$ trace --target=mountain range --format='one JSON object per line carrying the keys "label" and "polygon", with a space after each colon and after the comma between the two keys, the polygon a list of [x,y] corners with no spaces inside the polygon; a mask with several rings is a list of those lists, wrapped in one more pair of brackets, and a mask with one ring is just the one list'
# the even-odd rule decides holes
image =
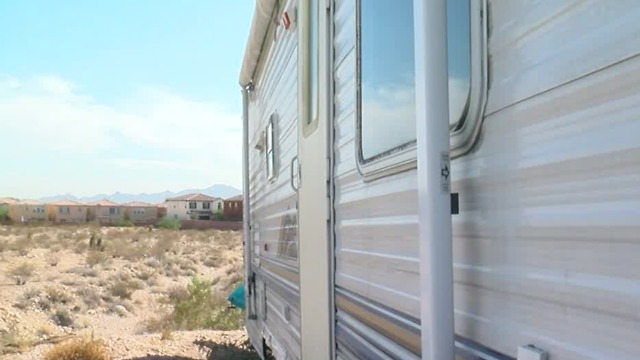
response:
{"label": "mountain range", "polygon": [[117,192],[113,194],[102,194],[86,197],[77,197],[71,194],[66,194],[43,197],[37,200],[47,203],[64,200],[68,200],[80,202],[88,202],[106,199],[121,204],[134,201],[144,202],[154,204],[162,203],[168,198],[179,196],[191,193],[200,193],[215,197],[219,197],[224,199],[241,194],[241,190],[235,188],[231,186],[222,184],[217,184],[203,189],[187,189],[176,192],[167,191],[163,192],[147,194],[148,193],[135,194],[123,193]]}

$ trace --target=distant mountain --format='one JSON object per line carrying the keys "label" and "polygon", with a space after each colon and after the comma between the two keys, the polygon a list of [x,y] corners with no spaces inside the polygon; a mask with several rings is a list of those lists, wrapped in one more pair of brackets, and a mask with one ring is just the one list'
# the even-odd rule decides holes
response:
{"label": "distant mountain", "polygon": [[137,194],[130,194],[117,192],[113,194],[100,194],[88,197],[77,197],[71,194],[65,194],[45,197],[38,199],[43,202],[53,202],[63,200],[69,200],[81,202],[88,202],[107,199],[117,203],[125,203],[133,201],[140,201],[155,204],[164,202],[168,198],[193,193],[200,193],[225,199],[231,197],[241,194],[241,190],[235,188],[231,186],[221,184],[217,184],[204,189],[187,189],[177,192],[166,191],[164,192],[148,194],[147,193]]}

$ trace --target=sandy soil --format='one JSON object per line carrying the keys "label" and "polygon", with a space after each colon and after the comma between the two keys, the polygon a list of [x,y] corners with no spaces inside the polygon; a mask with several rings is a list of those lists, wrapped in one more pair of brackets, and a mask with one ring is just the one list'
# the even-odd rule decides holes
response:
{"label": "sandy soil", "polygon": [[[187,286],[193,277],[212,282],[212,293],[221,299],[229,295],[242,279],[242,242],[240,233],[227,231],[178,231],[142,228],[102,228],[86,227],[0,227],[0,359],[40,359],[55,344],[77,337],[84,337],[104,340],[113,359],[201,359],[224,358],[206,351],[214,344],[246,341],[246,335],[241,324],[233,331],[226,326],[225,331],[187,328],[171,323],[171,315],[176,300],[185,296]],[[89,240],[92,234],[101,239],[101,246],[89,248]],[[239,310],[231,310],[237,316],[242,316]],[[228,304],[220,300],[225,309]]]}

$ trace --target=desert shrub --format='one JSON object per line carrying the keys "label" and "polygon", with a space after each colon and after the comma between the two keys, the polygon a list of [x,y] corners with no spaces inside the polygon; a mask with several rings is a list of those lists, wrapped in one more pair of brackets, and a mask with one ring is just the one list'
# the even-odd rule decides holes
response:
{"label": "desert shrub", "polygon": [[[47,248],[51,243],[51,236],[50,234],[45,232],[46,233],[40,233],[36,235],[32,236],[35,243],[39,246],[43,248]],[[35,224],[30,224],[30,226],[38,226]]]}
{"label": "desert shrub", "polygon": [[17,285],[24,285],[30,277],[32,277],[35,272],[36,268],[33,264],[25,262],[20,265],[13,268],[9,270],[9,276],[13,277]]}
{"label": "desert shrub", "polygon": [[214,214],[214,216],[213,220],[221,221],[225,220],[225,218],[223,212],[220,210]]}
{"label": "desert shrub", "polygon": [[107,347],[102,341],[96,340],[76,339],[56,345],[56,346],[43,355],[45,360],[110,360],[111,358],[108,352]]}
{"label": "desert shrub", "polygon": [[134,227],[135,225],[131,220],[127,219],[122,219],[124,220],[119,220],[116,224],[116,226],[121,227]]}
{"label": "desert shrub", "polygon": [[104,252],[98,251],[93,250],[88,252],[85,261],[87,265],[91,268],[106,261],[107,257],[107,256]]}
{"label": "desert shrub", "polygon": [[0,222],[4,222],[4,221],[8,220],[9,208],[5,206],[1,206],[3,207],[0,207]]}
{"label": "desert shrub", "polygon": [[52,317],[52,320],[58,325],[62,327],[71,327],[74,325],[75,321],[73,317],[73,316],[69,310],[63,307],[58,307]]}
{"label": "desert shrub", "polygon": [[154,276],[156,272],[154,270],[150,269],[138,269],[135,274],[135,276],[139,279],[143,281],[147,281],[148,280]]}
{"label": "desert shrub", "polygon": [[213,268],[218,266],[218,262],[216,259],[212,258],[207,258],[203,263],[205,266]]}
{"label": "desert shrub", "polygon": [[73,297],[64,289],[60,287],[54,286],[48,286],[45,291],[47,297],[52,303],[57,304],[68,304],[73,301]]}
{"label": "desert shrub", "polygon": [[38,302],[40,295],[40,290],[32,288],[24,292],[22,295],[14,305],[17,309],[25,310],[33,305]]}
{"label": "desert shrub", "polygon": [[60,256],[56,253],[50,253],[47,257],[47,263],[52,267],[54,267],[58,265],[60,258]]}
{"label": "desert shrub", "polygon": [[213,293],[211,287],[211,283],[206,281],[193,278],[191,282],[187,285],[188,297],[175,302],[173,305],[172,319],[175,326],[180,329],[192,330],[197,329],[229,330],[240,329],[243,325],[243,315],[241,310],[229,308],[225,297]]}
{"label": "desert shrub", "polygon": [[154,243],[149,250],[149,254],[156,259],[164,261],[169,252],[173,249],[175,243],[176,237],[173,233],[168,232],[161,235]]}
{"label": "desert shrub", "polygon": [[65,272],[70,273],[71,273],[84,277],[96,277],[100,274],[99,273],[96,269],[89,268],[78,266],[80,267],[75,267],[70,269]]}
{"label": "desert shrub", "polygon": [[155,225],[159,228],[161,228],[173,230],[179,230],[181,227],[181,223],[179,219],[174,219],[166,218],[161,220]]}
{"label": "desert shrub", "polygon": [[24,256],[28,255],[33,248],[35,247],[35,243],[32,237],[30,231],[27,235],[21,236],[16,239],[9,245],[9,249],[14,251],[18,253],[19,255]]}
{"label": "desert shrub", "polygon": [[14,349],[20,351],[26,350],[28,348],[32,345],[33,341],[21,331],[14,327],[9,328],[11,329],[4,330],[0,330],[0,355],[6,352],[12,352],[10,351],[6,351],[6,349]]}
{"label": "desert shrub", "polygon": [[135,291],[141,289],[144,285],[139,282],[131,280],[118,280],[109,287],[111,295],[123,299],[130,299]]}
{"label": "desert shrub", "polygon": [[144,264],[148,267],[154,269],[158,269],[162,267],[163,265],[158,259],[154,258],[151,258],[144,262]]}
{"label": "desert shrub", "polygon": [[93,309],[97,308],[101,305],[102,301],[100,294],[96,288],[88,286],[84,286],[86,287],[81,288],[76,291],[76,295],[81,298],[84,303],[89,309]]}

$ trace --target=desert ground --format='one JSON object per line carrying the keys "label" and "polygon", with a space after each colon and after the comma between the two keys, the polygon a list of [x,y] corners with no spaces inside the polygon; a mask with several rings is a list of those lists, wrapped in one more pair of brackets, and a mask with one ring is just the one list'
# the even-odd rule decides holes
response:
{"label": "desert ground", "polygon": [[230,308],[226,298],[241,283],[243,267],[241,233],[230,231],[173,230],[143,227],[104,227],[88,226],[42,226],[0,227],[0,359],[73,359],[83,357],[71,353],[85,350],[85,360],[120,359],[161,360],[178,359],[254,359],[259,358],[248,348],[242,310]]}

